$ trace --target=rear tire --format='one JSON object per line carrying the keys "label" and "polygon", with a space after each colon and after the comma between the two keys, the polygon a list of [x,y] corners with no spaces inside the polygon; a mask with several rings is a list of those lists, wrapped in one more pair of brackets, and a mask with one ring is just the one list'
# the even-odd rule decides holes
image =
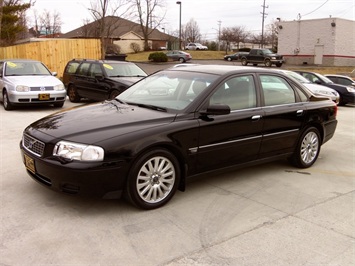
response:
{"label": "rear tire", "polygon": [[320,134],[318,130],[314,127],[310,127],[303,132],[299,140],[295,151],[293,155],[291,156],[290,161],[294,166],[301,168],[307,168],[313,165],[317,159],[320,152],[321,146]]}
{"label": "rear tire", "polygon": [[185,61],[185,59],[181,57],[180,59],[179,57],[179,62],[182,63],[186,62]]}
{"label": "rear tire", "polygon": [[247,66],[248,63],[246,59],[244,58],[241,59],[241,63],[243,66]]}
{"label": "rear tire", "polygon": [[164,149],[159,149],[146,152],[135,161],[128,177],[126,188],[126,195],[129,201],[136,206],[143,209],[153,209],[161,207],[171,199],[175,193],[179,184],[180,178],[180,168],[177,159],[168,151]]}

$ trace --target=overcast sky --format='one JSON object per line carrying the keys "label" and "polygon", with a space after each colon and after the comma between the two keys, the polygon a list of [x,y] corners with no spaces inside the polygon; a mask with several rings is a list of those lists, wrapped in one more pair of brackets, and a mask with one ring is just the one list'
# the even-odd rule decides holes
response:
{"label": "overcast sky", "polygon": [[[222,27],[244,26],[246,30],[257,32],[261,32],[262,24],[262,16],[264,0],[181,0],[181,6],[182,10],[181,14],[183,26],[192,18],[196,21],[200,29],[203,39],[213,40],[217,38],[219,26]],[[355,20],[355,0],[265,0],[265,26],[280,18],[287,21],[297,20],[300,14],[301,20],[334,17]],[[34,7],[38,14],[46,10],[51,12],[56,11],[60,14],[61,19],[63,23],[61,32],[65,33],[83,25],[84,19],[92,19],[88,9],[92,0],[36,0]],[[166,0],[167,11],[164,24],[159,30],[163,31],[162,28],[168,33],[178,30],[180,9],[175,0]],[[29,11],[28,16],[33,18],[33,11]]]}

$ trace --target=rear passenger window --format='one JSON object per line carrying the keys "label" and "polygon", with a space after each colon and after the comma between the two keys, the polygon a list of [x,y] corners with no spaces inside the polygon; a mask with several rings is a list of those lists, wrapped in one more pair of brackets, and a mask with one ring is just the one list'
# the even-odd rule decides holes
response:
{"label": "rear passenger window", "polygon": [[88,70],[90,66],[90,63],[83,63],[79,66],[78,73],[80,75],[87,75]]}
{"label": "rear passenger window", "polygon": [[286,104],[295,103],[296,101],[295,93],[293,89],[290,85],[284,78],[276,76],[268,75],[261,75],[260,78],[262,86],[264,96],[264,100],[265,106],[279,105]]}

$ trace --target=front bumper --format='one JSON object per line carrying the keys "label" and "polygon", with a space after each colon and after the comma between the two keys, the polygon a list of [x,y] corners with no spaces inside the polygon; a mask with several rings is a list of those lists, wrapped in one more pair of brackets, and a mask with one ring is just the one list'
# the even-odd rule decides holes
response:
{"label": "front bumper", "polygon": [[123,162],[118,162],[109,164],[102,162],[93,162],[89,163],[77,162],[71,162],[67,163],[58,161],[56,158],[52,158],[44,159],[36,156],[24,149],[21,143],[20,145],[22,158],[28,173],[36,182],[50,189],[64,194],[75,195],[98,197],[106,199],[111,199],[120,198],[126,181],[127,165]]}
{"label": "front bumper", "polygon": [[61,102],[65,101],[66,97],[66,90],[58,91],[50,90],[52,91],[38,92],[31,91],[29,92],[20,92],[8,90],[8,95],[9,101],[13,104],[29,104],[52,103]]}

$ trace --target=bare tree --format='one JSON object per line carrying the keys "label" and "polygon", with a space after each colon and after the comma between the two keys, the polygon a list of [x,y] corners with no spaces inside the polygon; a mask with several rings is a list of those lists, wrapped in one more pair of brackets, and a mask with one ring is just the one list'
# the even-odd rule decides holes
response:
{"label": "bare tree", "polygon": [[230,47],[231,43],[236,43],[237,45],[238,50],[240,42],[245,42],[246,38],[248,37],[249,33],[246,31],[244,26],[234,26],[236,27],[232,27],[224,28],[222,29],[222,33],[220,38],[221,40],[226,42],[226,53]]}
{"label": "bare tree", "polygon": [[[160,26],[165,17],[166,12],[162,12],[165,5],[165,0],[128,0],[132,5],[132,10],[136,11],[138,21],[140,25],[144,40],[144,50],[146,51],[150,49],[148,41],[150,35],[156,28]],[[161,13],[165,14],[160,16]]]}
{"label": "bare tree", "polygon": [[192,18],[191,18],[184,28],[184,36],[186,41],[189,42],[199,42],[201,38],[200,28],[199,27],[196,21]]}
{"label": "bare tree", "polygon": [[40,29],[45,32],[46,37],[50,36],[53,38],[57,35],[55,34],[61,33],[61,28],[62,22],[60,16],[60,14],[56,11],[55,10],[52,14],[50,11],[45,10],[39,17],[40,23]]}
{"label": "bare tree", "polygon": [[89,29],[88,24],[84,27],[84,31],[90,31],[94,30],[96,36],[100,38],[101,44],[101,51],[102,59],[104,59],[106,52],[106,45],[107,45],[106,41],[114,29],[120,25],[110,25],[107,21],[107,17],[116,15],[121,16],[126,13],[128,9],[127,9],[120,14],[117,14],[119,10],[123,10],[123,6],[127,3],[123,0],[115,1],[114,0],[115,4],[112,4],[113,1],[105,0],[99,0],[91,2],[91,7],[89,10],[94,19],[99,24],[98,28],[94,29]]}

